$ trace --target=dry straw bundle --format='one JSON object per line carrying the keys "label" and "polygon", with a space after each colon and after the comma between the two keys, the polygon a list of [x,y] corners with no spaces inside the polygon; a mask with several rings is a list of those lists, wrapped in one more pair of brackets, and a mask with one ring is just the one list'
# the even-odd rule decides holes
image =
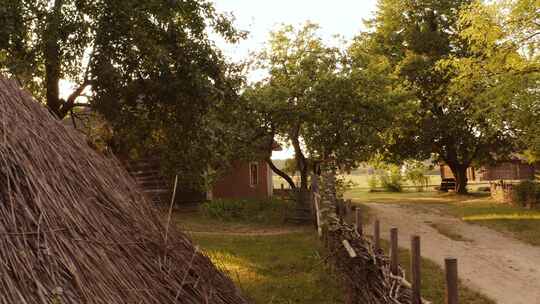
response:
{"label": "dry straw bundle", "polygon": [[156,213],[139,192],[131,179],[116,161],[103,157],[88,147],[80,135],[64,126],[14,82],[0,78],[0,303],[247,303],[227,276],[218,271],[207,257],[200,253],[186,236],[172,229],[168,231],[161,223]]}

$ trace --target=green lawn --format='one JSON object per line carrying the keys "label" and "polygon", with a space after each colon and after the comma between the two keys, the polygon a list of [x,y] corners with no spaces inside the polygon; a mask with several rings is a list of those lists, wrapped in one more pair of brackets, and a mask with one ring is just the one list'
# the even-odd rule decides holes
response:
{"label": "green lawn", "polygon": [[[497,203],[490,198],[488,193],[473,193],[470,195],[462,196],[451,193],[425,192],[383,193],[370,193],[364,190],[358,189],[353,189],[345,194],[345,197],[363,203],[393,203],[414,204],[416,209],[427,211],[433,209],[460,218],[466,222],[486,226],[498,231],[511,234],[518,239],[533,245],[540,245],[540,210],[531,210],[509,205]],[[444,230],[442,226],[441,231]]]}
{"label": "green lawn", "polygon": [[[343,291],[338,279],[330,273],[323,260],[324,252],[314,230],[310,227],[301,227],[282,224],[264,224],[214,220],[203,216],[198,212],[190,213],[173,213],[173,223],[187,230],[212,232],[215,234],[190,233],[193,240],[213,261],[219,267],[225,271],[254,303],[286,303],[343,303]],[[444,279],[442,269],[429,260],[423,259],[423,296],[435,303],[444,303]],[[493,303],[465,286],[461,286],[462,303],[488,304]],[[247,236],[227,235],[227,233],[246,233],[269,229],[287,229],[297,232],[273,236]],[[407,250],[401,250],[400,262],[407,270],[410,258]],[[364,216],[369,217],[369,209],[362,205]]]}
{"label": "green lawn", "polygon": [[335,278],[329,275],[319,252],[321,252],[320,244],[314,231],[303,233],[296,233],[279,236],[266,236],[262,237],[244,236],[213,236],[193,235],[194,241],[201,246],[214,262],[231,276],[235,282],[254,303],[307,303],[343,303],[343,291]]}
{"label": "green lawn", "polygon": [[504,205],[491,202],[480,202],[476,203],[469,203],[453,204],[449,206],[449,212],[455,216],[459,217],[467,222],[486,226],[501,232],[509,232],[518,239],[533,245],[540,246],[540,210],[530,210],[518,207],[508,205]]}

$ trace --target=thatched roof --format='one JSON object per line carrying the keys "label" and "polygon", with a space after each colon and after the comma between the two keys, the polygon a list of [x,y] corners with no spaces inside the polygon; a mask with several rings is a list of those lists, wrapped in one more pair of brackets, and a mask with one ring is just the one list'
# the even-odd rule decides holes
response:
{"label": "thatched roof", "polygon": [[105,158],[88,147],[84,140],[70,128],[66,127],[13,82],[0,78],[0,303],[246,303],[229,278],[217,270],[206,256],[198,252],[190,240],[183,234],[162,224],[153,208],[147,203],[130,178],[115,160]]}

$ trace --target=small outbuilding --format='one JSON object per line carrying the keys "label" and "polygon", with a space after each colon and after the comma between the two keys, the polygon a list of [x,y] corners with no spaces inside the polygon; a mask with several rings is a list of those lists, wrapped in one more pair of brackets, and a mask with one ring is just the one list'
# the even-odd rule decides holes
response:
{"label": "small outbuilding", "polygon": [[[269,165],[265,160],[243,161],[234,161],[229,171],[216,181],[209,194],[209,198],[214,199],[242,199],[247,198],[264,199],[272,197],[273,193],[273,174]],[[272,147],[273,151],[280,151],[281,147],[275,141]]]}

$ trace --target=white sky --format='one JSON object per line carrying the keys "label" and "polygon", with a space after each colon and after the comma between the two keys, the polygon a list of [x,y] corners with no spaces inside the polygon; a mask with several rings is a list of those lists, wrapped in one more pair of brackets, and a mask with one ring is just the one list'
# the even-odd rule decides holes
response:
{"label": "white sky", "polygon": [[[328,43],[332,43],[334,35],[340,35],[348,41],[364,29],[363,20],[370,19],[376,8],[376,0],[213,0],[218,11],[223,12],[232,12],[236,19],[235,24],[237,28],[250,32],[248,38],[236,45],[228,45],[221,41],[217,42],[227,56],[234,61],[240,61],[247,58],[250,53],[261,49],[269,38],[269,32],[283,24],[291,24],[295,26],[300,26],[308,20],[318,24],[321,28],[319,33]],[[284,147],[283,151],[273,153],[272,159],[284,159],[293,157],[294,153],[290,147]]]}
{"label": "white sky", "polygon": [[247,58],[250,51],[256,51],[262,48],[269,37],[269,32],[284,24],[299,26],[309,20],[320,25],[320,34],[326,41],[330,42],[333,36],[337,34],[347,39],[351,39],[363,29],[363,20],[370,18],[375,10],[377,0],[213,0],[217,10],[221,12],[232,12],[236,19],[235,25],[240,29],[250,32],[248,38],[237,45],[233,46],[218,42],[218,45],[224,49],[226,55],[236,61]]}

